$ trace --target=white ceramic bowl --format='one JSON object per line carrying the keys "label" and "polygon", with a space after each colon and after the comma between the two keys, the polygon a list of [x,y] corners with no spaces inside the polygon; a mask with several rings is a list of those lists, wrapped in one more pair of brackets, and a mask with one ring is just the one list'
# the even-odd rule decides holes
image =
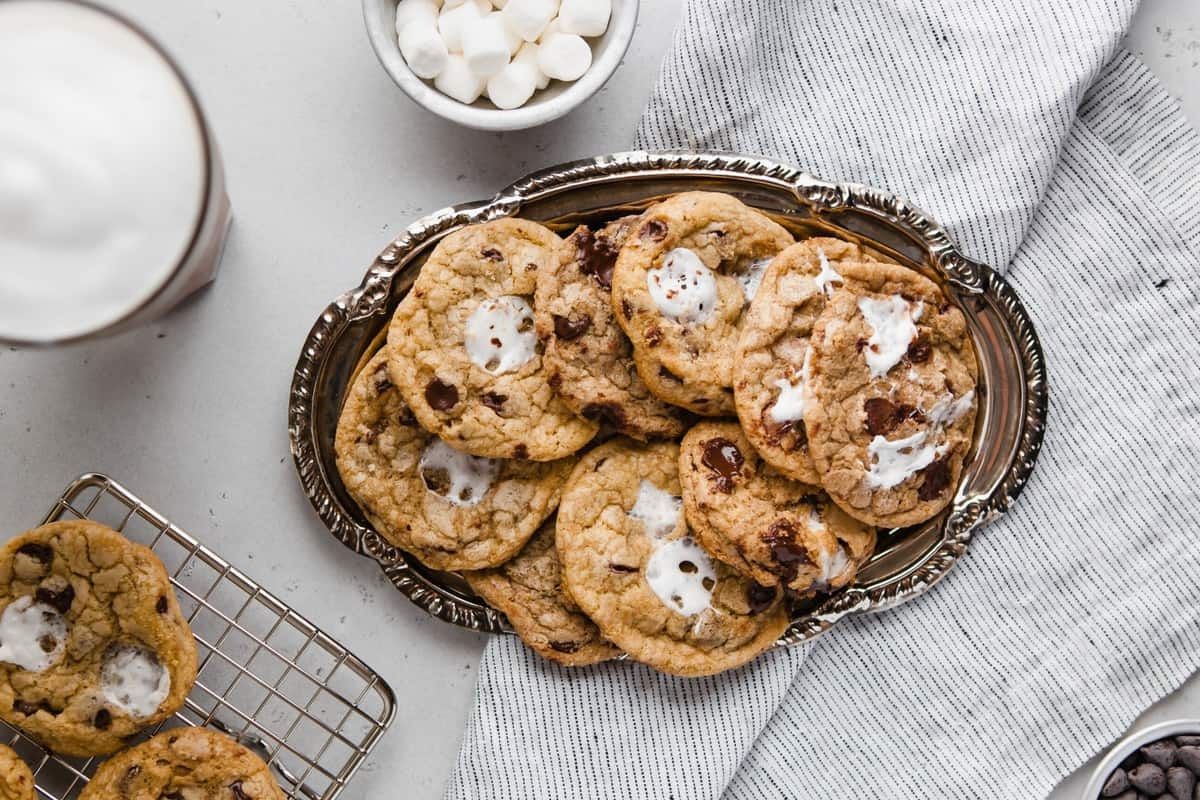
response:
{"label": "white ceramic bowl", "polygon": [[443,94],[411,71],[400,52],[395,29],[396,0],[363,0],[363,12],[369,39],[381,64],[397,85],[417,103],[437,115],[471,128],[498,131],[531,128],[561,117],[580,105],[599,89],[615,71],[631,41],[637,18],[640,0],[612,0],[612,13],[608,29],[603,36],[587,39],[593,50],[593,64],[581,78],[573,82],[552,81],[546,89],[537,91],[525,106],[510,110],[497,109],[485,97],[469,106]]}
{"label": "white ceramic bowl", "polygon": [[1091,778],[1080,796],[1080,800],[1097,800],[1106,780],[1125,758],[1141,747],[1158,740],[1174,736],[1189,734],[1200,735],[1200,719],[1176,719],[1166,721],[1136,730],[1117,743],[1099,764],[1092,774]]}

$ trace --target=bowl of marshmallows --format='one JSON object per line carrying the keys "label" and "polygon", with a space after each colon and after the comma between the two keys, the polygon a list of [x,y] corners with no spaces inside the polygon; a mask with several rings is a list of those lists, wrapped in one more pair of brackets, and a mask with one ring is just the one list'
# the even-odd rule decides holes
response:
{"label": "bowl of marshmallows", "polygon": [[364,0],[364,16],[372,45],[385,70],[414,101],[438,115],[467,126],[485,130],[514,130],[534,127],[565,115],[595,93],[615,71],[631,40],[638,12],[638,0]]}

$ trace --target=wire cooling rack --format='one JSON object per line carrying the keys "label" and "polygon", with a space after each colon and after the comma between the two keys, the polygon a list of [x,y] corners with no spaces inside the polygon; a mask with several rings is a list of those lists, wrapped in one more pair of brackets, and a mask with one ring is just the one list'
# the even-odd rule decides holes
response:
{"label": "wire cooling rack", "polygon": [[[207,726],[229,733],[268,761],[286,794],[297,800],[330,800],[337,797],[394,718],[394,692],[375,672],[318,628],[107,476],[91,473],[70,483],[43,522],[83,518],[100,522],[151,548],[167,567],[182,610],[196,636],[199,674],[183,708],[175,717],[144,733],[137,742],[163,729],[182,726]],[[52,800],[76,798],[102,759],[69,758],[48,752],[14,728],[0,722],[0,740],[7,741],[33,769],[39,795]]]}

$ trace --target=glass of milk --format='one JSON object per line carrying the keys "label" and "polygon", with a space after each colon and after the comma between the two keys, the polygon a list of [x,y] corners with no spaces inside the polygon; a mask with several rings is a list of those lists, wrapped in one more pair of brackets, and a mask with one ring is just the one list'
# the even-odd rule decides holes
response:
{"label": "glass of milk", "polygon": [[62,343],[118,332],[159,317],[215,277],[231,219],[221,160],[194,93],[166,54],[145,34],[112,13],[76,0],[0,0],[0,340],[22,344]]}

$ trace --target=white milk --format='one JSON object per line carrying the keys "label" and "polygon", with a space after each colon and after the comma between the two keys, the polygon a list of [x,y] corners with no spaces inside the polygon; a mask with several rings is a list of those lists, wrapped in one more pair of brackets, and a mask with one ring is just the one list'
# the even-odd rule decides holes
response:
{"label": "white milk", "polygon": [[188,254],[203,217],[210,177],[203,123],[181,78],[159,52],[137,32],[103,12],[59,0],[12,0],[0,3],[0,338],[44,342],[84,335],[115,323],[159,293]]}

